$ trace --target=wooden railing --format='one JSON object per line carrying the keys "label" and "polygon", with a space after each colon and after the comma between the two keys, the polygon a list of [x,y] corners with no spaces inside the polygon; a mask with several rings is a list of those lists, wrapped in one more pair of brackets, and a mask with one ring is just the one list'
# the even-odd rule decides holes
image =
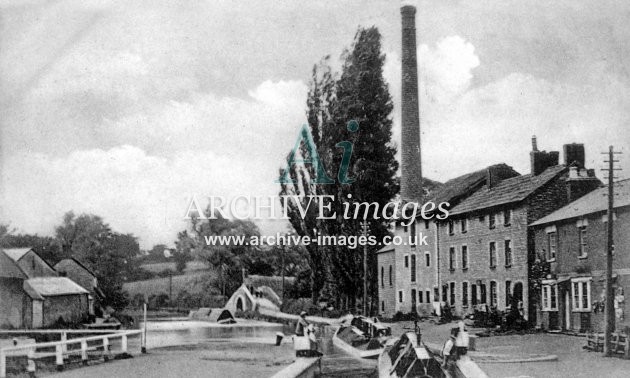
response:
{"label": "wooden railing", "polygon": [[[35,373],[36,367],[35,360],[39,358],[50,357],[55,356],[55,363],[58,370],[63,370],[64,362],[64,358],[72,354],[79,355],[80,353],[82,363],[87,364],[88,360],[88,343],[97,344],[97,349],[102,349],[102,358],[106,361],[112,358],[111,343],[112,340],[120,339],[120,354],[128,354],[128,336],[140,335],[141,339],[141,352],[146,354],[146,334],[144,330],[109,331],[105,334],[67,339],[67,334],[78,333],[86,334],[95,333],[103,333],[103,330],[25,330],[21,331],[6,331],[2,333],[20,334],[51,333],[61,333],[61,341],[26,344],[0,348],[0,378],[5,378],[7,375],[7,357],[14,356],[22,356],[26,355],[28,359],[27,372],[32,374]],[[69,346],[80,346],[77,348],[69,348]],[[49,349],[45,351],[42,349]]]}

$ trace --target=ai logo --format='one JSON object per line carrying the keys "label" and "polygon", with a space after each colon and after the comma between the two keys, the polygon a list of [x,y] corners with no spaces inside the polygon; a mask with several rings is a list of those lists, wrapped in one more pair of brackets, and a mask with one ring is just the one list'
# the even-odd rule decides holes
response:
{"label": "ai logo", "polygon": [[[336,181],[329,177],[323,164],[321,161],[311,133],[309,127],[305,124],[301,129],[294,148],[291,152],[288,159],[287,166],[280,178],[275,182],[287,184],[294,184],[294,181],[290,178],[289,173],[291,166],[298,163],[307,164],[312,164],[315,173],[314,184],[334,184]],[[353,150],[353,144],[349,141],[341,141],[334,146],[343,149],[343,153],[342,160],[340,164],[337,177],[340,184],[350,184],[356,180],[348,177],[348,169]],[[296,159],[296,154],[303,141],[306,145],[306,149],[310,157],[301,159]],[[352,120],[347,123],[347,130],[351,132],[356,132],[359,128],[358,121]]]}

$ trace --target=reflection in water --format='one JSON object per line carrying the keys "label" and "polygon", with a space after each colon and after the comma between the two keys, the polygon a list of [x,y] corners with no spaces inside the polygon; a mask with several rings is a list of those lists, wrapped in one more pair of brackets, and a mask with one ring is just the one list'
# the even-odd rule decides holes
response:
{"label": "reflection in water", "polygon": [[147,321],[147,345],[148,349],[169,346],[186,345],[210,342],[214,340],[229,339],[243,339],[274,340],[276,333],[283,330],[283,326],[279,324],[260,322],[241,322],[237,324],[226,325],[200,321],[191,321],[184,320],[180,321],[172,321],[168,322],[162,321],[155,322],[151,321]]}
{"label": "reflection in water", "polygon": [[[172,346],[198,344],[202,343],[223,342],[227,340],[268,344],[273,346],[277,332],[283,332],[285,336],[285,342],[291,343],[295,325],[240,320],[238,324],[224,325],[208,322],[180,319],[168,321],[147,321],[147,345],[148,349]],[[357,359],[349,356],[333,345],[332,338],[337,326],[316,326],[316,337],[318,341],[318,348],[324,355],[322,362],[322,370],[323,376],[341,376],[364,377],[372,376],[375,371],[376,360]],[[129,340],[129,344],[139,344],[140,340],[138,338]]]}

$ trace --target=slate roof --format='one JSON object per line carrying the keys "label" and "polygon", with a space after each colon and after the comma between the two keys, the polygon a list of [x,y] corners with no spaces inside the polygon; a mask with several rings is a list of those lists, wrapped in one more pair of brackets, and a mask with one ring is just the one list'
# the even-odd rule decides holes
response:
{"label": "slate roof", "polygon": [[11,278],[17,278],[24,279],[28,278],[23,272],[17,265],[15,261],[5,253],[5,250],[0,250],[0,277]]}
{"label": "slate roof", "polygon": [[55,263],[54,269],[57,270],[65,268],[68,264],[73,264],[73,263],[77,265],[86,271],[94,277],[96,277],[92,270],[88,268],[78,260],[75,258],[68,258],[60,261],[56,264]]}
{"label": "slate roof", "polygon": [[510,170],[514,176],[518,176],[519,174],[506,164],[501,163],[451,179],[445,183],[431,196],[430,200],[438,204],[442,202],[448,202],[453,205],[468,193],[475,190],[485,184],[487,173],[487,169],[492,167]]}
{"label": "slate roof", "polygon": [[562,173],[567,169],[564,165],[556,165],[548,168],[543,172],[535,176],[528,174],[507,179],[501,181],[491,188],[483,187],[454,207],[450,211],[450,215],[456,215],[487,208],[521,201],[525,199],[547,183]]}
{"label": "slate roof", "polygon": [[[470,173],[459,176],[444,183],[445,184],[436,185],[434,190],[429,197],[427,201],[431,201],[437,204],[444,202],[448,202],[452,207],[456,206],[459,201],[466,198],[466,196],[481,188],[486,182],[488,168],[497,168],[505,175],[519,176],[520,174],[511,167],[504,163],[500,163]],[[395,247],[391,243],[376,251],[377,254],[394,251]]]}
{"label": "slate roof", "polygon": [[25,285],[31,286],[29,287],[43,297],[50,296],[54,296],[78,294],[88,294],[88,291],[83,288],[67,277],[35,277],[37,278],[32,278],[25,281]]}
{"label": "slate roof", "polygon": [[395,247],[392,243],[385,245],[384,247],[380,249],[375,252],[377,254],[394,251]]}
{"label": "slate roof", "polygon": [[6,255],[16,262],[20,260],[24,255],[30,251],[31,251],[31,248],[9,248],[7,249],[3,249]]}
{"label": "slate roof", "polygon": [[[599,212],[606,211],[608,207],[608,186],[605,186],[591,192],[531,224],[531,226],[535,226],[573,218]],[[614,199],[614,207],[617,208],[626,206],[630,206],[630,178],[616,182],[613,186],[615,194]]]}

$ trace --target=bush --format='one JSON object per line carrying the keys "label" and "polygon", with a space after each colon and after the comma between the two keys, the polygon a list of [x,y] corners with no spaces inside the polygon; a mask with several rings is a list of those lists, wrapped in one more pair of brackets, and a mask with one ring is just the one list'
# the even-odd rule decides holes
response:
{"label": "bush", "polygon": [[397,311],[391,320],[394,322],[405,321],[410,321],[417,320],[418,318],[418,314],[416,313],[402,313],[401,311]]}
{"label": "bush", "polygon": [[155,277],[155,273],[141,267],[137,267],[136,269],[132,269],[129,274],[126,281],[129,282],[145,280],[151,279]]}
{"label": "bush", "polygon": [[320,310],[317,306],[312,303],[310,298],[300,298],[298,299],[286,299],[282,305],[282,312],[299,315],[302,311],[306,311],[310,315],[322,314]]}

